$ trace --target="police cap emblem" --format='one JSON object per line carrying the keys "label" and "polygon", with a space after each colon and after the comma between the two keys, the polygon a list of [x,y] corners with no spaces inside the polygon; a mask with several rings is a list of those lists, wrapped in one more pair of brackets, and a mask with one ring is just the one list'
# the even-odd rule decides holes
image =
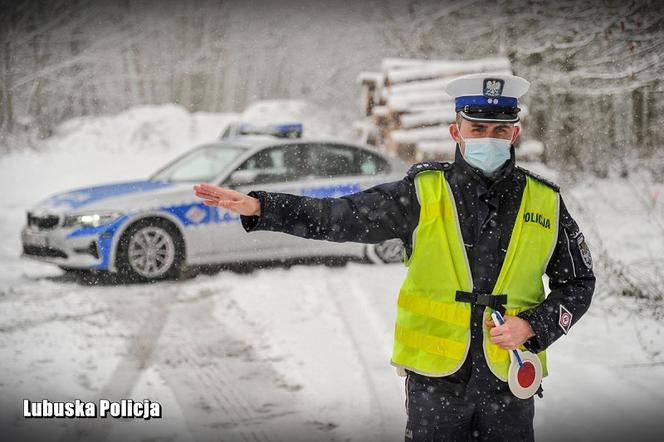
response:
{"label": "police cap emblem", "polygon": [[505,81],[501,79],[488,78],[483,81],[483,95],[490,98],[496,98],[501,97]]}

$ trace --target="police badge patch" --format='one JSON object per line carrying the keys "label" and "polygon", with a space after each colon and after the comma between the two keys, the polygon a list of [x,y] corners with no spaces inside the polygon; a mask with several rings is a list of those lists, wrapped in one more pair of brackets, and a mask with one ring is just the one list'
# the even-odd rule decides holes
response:
{"label": "police badge patch", "polygon": [[592,269],[592,258],[588,247],[584,237],[582,233],[579,233],[576,238],[576,239],[581,256],[585,266],[589,269]]}
{"label": "police badge patch", "polygon": [[567,334],[571,325],[572,319],[572,315],[570,311],[565,308],[562,304],[559,304],[559,325],[562,329],[565,334]]}
{"label": "police badge patch", "polygon": [[483,96],[491,98],[499,98],[502,94],[504,84],[504,80],[498,79],[486,78],[483,83]]}

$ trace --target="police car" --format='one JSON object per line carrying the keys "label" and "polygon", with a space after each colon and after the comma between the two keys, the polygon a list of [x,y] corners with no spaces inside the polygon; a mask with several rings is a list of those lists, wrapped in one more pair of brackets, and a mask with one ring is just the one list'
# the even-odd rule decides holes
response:
{"label": "police car", "polygon": [[192,183],[207,182],[247,193],[253,189],[320,197],[336,197],[356,192],[378,184],[403,178],[408,166],[400,160],[360,145],[332,140],[298,138],[302,128],[290,124],[270,128],[269,135],[254,135],[258,130],[244,128],[217,141],[194,148],[174,160],[145,180],[114,183],[78,189],[53,195],[39,203],[27,212],[27,223],[21,232],[24,257],[55,264],[66,270],[85,269],[123,274],[133,280],[153,280],[177,276],[183,268],[251,261],[320,256],[347,256],[367,258],[374,262],[393,262],[401,260],[401,242],[393,240],[374,245],[306,240],[282,233],[258,232],[247,235],[240,223],[239,216],[222,208],[206,206],[192,191]]}

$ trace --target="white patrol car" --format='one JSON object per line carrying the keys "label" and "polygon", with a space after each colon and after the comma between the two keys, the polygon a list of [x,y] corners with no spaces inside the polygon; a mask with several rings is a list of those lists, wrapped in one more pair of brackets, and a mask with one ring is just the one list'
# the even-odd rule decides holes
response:
{"label": "white patrol car", "polygon": [[[356,192],[384,182],[399,180],[405,175],[408,165],[398,159],[359,145],[329,140],[278,138],[278,131],[271,136],[239,134],[197,147],[177,158],[145,180],[115,183],[74,190],[54,195],[40,202],[27,213],[27,225],[21,230],[23,249],[22,256],[55,264],[66,270],[83,269],[123,273],[131,280],[152,280],[176,276],[186,267],[317,256],[355,256],[377,262],[393,262],[402,260],[400,239],[372,245],[307,240],[281,233],[261,232],[246,234],[237,215],[222,208],[206,206],[192,191],[192,183],[205,182],[246,192],[257,189],[318,197],[336,197]],[[293,125],[286,125],[284,134],[293,135]]]}

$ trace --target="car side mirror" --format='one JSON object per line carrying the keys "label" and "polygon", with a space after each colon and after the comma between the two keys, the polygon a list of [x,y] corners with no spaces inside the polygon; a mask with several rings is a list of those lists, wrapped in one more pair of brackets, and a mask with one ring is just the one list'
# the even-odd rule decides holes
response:
{"label": "car side mirror", "polygon": [[253,183],[255,181],[259,171],[251,170],[237,170],[231,174],[228,182],[232,185],[241,185]]}

